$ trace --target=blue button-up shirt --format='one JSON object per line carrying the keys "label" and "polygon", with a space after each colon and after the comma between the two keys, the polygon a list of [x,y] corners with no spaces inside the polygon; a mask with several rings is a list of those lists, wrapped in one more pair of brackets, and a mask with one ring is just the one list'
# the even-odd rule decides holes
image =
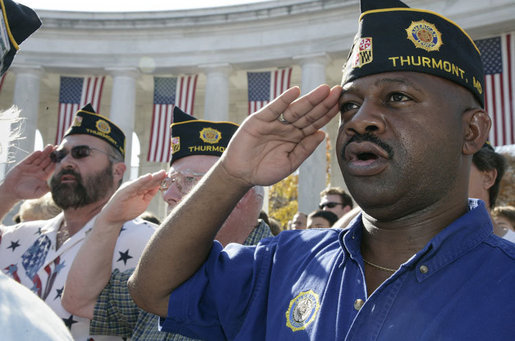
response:
{"label": "blue button-up shirt", "polygon": [[216,243],[207,261],[194,276],[174,291],[170,297],[168,316],[161,324],[164,331],[173,331],[207,340],[360,340],[515,340],[515,245],[493,235],[491,221],[483,203],[471,199],[468,212],[443,230],[384,282],[368,298],[360,249],[362,224],[359,218],[346,230],[327,229],[322,230],[284,231],[276,237],[265,240],[256,247],[230,245],[224,250]]}

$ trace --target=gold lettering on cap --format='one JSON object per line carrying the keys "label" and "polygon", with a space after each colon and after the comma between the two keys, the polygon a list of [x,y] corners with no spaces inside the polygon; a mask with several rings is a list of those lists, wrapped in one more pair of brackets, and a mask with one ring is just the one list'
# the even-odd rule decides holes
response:
{"label": "gold lettering on cap", "polygon": [[415,56],[396,56],[387,58],[391,61],[393,67],[414,66],[419,66],[430,69],[436,69],[444,71],[462,79],[465,79],[465,71],[457,65],[451,62],[444,60],[434,58]]}

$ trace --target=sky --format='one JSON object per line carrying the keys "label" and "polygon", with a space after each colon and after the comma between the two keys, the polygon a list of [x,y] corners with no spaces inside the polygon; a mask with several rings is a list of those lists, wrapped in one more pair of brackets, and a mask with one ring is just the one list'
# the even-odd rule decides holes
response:
{"label": "sky", "polygon": [[45,0],[18,0],[16,1],[34,9],[73,11],[81,11],[104,12],[121,11],[125,12],[142,11],[174,10],[212,7],[225,6],[257,2],[270,1],[268,0],[180,0],[128,0]]}

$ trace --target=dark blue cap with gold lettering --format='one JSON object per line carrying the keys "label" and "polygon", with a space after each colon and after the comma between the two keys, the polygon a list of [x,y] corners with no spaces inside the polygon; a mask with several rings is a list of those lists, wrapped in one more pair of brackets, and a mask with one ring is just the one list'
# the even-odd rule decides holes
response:
{"label": "dark blue cap with gold lettering", "polygon": [[450,80],[468,89],[484,108],[484,72],[479,50],[471,38],[462,28],[452,21],[432,11],[410,8],[399,0],[361,0],[361,15],[359,19],[359,28],[354,40],[354,43],[343,70],[342,85],[355,79],[378,73],[398,71],[407,71],[427,73]]}
{"label": "dark blue cap with gold lettering", "polygon": [[10,66],[18,49],[20,44],[41,26],[41,22],[35,11],[28,7],[10,0],[0,0],[0,6],[1,10],[0,21],[0,75],[2,75]]}
{"label": "dark blue cap with gold lettering", "polygon": [[238,128],[237,124],[232,122],[199,120],[192,116],[187,114],[177,107],[175,107],[173,121],[171,125],[171,155],[170,166],[180,158],[192,155],[208,155],[221,156],[233,135]]}
{"label": "dark blue cap with gold lettering", "polygon": [[71,126],[64,135],[65,136],[77,134],[86,134],[94,136],[103,140],[113,146],[125,157],[125,133],[107,118],[95,112],[91,104],[88,104],[76,113],[74,120]]}

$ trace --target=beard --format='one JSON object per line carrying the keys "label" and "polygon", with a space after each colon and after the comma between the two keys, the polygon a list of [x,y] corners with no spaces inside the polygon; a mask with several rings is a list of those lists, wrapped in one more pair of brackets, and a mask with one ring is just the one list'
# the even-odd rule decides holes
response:
{"label": "beard", "polygon": [[[57,206],[64,210],[70,208],[76,209],[96,202],[104,198],[107,194],[111,192],[110,189],[114,186],[113,179],[112,168],[113,164],[110,162],[106,168],[97,173],[83,179],[80,174],[71,169],[63,169],[58,173],[53,175],[50,182],[50,186],[53,199]],[[74,176],[76,181],[72,183],[62,183],[61,179],[64,174],[69,174]]]}

